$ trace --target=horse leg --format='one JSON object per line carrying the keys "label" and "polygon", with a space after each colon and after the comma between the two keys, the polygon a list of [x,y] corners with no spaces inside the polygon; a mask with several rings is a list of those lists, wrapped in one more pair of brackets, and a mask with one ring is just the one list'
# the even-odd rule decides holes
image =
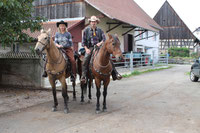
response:
{"label": "horse leg", "polygon": [[54,104],[52,108],[52,112],[53,112],[57,111],[58,101],[57,102],[56,90],[55,79],[54,81],[53,77],[49,77],[49,81],[52,87],[52,91],[54,100]]}
{"label": "horse leg", "polygon": [[64,113],[68,113],[69,112],[68,105],[68,101],[69,99],[67,91],[67,85],[65,80],[65,76],[62,76],[60,80],[60,81],[62,85],[62,95],[64,99]]}
{"label": "horse leg", "polygon": [[84,91],[85,87],[86,87],[88,86],[83,83],[81,83],[81,102],[84,102]]}
{"label": "horse leg", "polygon": [[99,114],[100,112],[100,104],[99,100],[101,95],[100,89],[101,85],[101,81],[99,79],[95,78],[96,90],[97,101],[96,108],[96,113]]}
{"label": "horse leg", "polygon": [[89,89],[88,95],[89,101],[88,99],[89,104],[91,99],[92,99],[91,96],[91,89],[92,83],[92,79],[89,79],[88,89]]}
{"label": "horse leg", "polygon": [[72,82],[73,90],[73,101],[76,101],[76,93],[75,86],[75,82],[76,81]]}
{"label": "horse leg", "polygon": [[107,86],[104,86],[103,97],[104,95],[103,102],[103,112],[106,112],[107,111],[106,102],[107,90]]}
{"label": "horse leg", "polygon": [[106,112],[107,110],[106,103],[107,89],[108,85],[110,81],[110,79],[104,81],[104,85],[103,96],[104,96],[103,101],[103,112]]}

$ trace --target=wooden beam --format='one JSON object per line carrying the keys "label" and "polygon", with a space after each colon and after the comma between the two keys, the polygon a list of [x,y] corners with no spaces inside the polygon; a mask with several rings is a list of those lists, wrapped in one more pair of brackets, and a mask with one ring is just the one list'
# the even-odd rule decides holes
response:
{"label": "wooden beam", "polygon": [[136,28],[133,26],[127,25],[123,25],[122,28]]}
{"label": "wooden beam", "polygon": [[123,24],[120,22],[106,22],[106,24]]}
{"label": "wooden beam", "polygon": [[123,23],[118,23],[117,25],[111,28],[110,29],[110,25],[109,24],[109,29],[105,32],[107,33],[121,25]]}
{"label": "wooden beam", "polygon": [[147,30],[144,31],[143,29],[143,32],[142,32],[135,36],[133,37],[135,38],[146,32]]}
{"label": "wooden beam", "polygon": [[137,27],[134,27],[132,28],[126,32],[122,34],[122,36],[126,35],[128,33],[136,28]]}
{"label": "wooden beam", "polygon": [[138,41],[145,39],[147,39],[158,35],[151,35],[153,36],[149,36],[141,39],[135,40],[135,42]]}

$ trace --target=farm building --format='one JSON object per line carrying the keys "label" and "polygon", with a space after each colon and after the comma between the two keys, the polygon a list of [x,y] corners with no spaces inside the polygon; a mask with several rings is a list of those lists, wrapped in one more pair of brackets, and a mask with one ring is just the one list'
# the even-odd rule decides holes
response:
{"label": "farm building", "polygon": [[184,22],[175,11],[172,7],[167,0],[166,0],[160,9],[155,16],[154,19],[163,29],[160,33],[160,50],[163,51],[167,50],[168,48],[175,47],[184,47],[188,48],[193,51],[194,49],[195,43],[193,42],[197,39],[196,38]]}
{"label": "farm building", "polygon": [[[95,15],[100,18],[101,21],[99,25],[98,25],[105,33],[118,34],[120,40],[122,44],[121,48],[123,52],[128,52],[132,51],[137,52],[144,52],[152,54],[153,50],[158,57],[159,32],[162,28],[151,18],[132,0],[127,0],[123,1],[123,3],[119,0],[103,0],[99,1],[93,0],[75,0],[55,1],[49,0],[45,1],[39,0],[35,0],[34,4],[35,6],[35,11],[34,15],[36,16],[40,15],[44,16],[52,21],[57,21],[66,18],[80,18],[85,17],[85,26],[82,30],[89,25],[87,20],[90,16]],[[81,48],[81,45],[78,45],[77,48]],[[75,37],[78,35],[74,34],[73,36]],[[80,35],[78,38],[82,38]]]}
{"label": "farm building", "polygon": [[[46,17],[49,21],[43,23],[43,28],[47,30],[47,29],[51,28],[52,36],[54,36],[57,30],[56,26],[56,22],[63,20],[69,23],[68,30],[72,35],[73,42],[76,50],[78,51],[81,46],[82,34],[83,30],[89,25],[88,20],[89,16],[95,15],[100,18],[101,22],[97,25],[106,33],[117,34],[121,43],[121,47],[122,51],[127,53],[131,51],[135,52],[148,53],[155,56],[155,63],[158,58],[159,32],[162,28],[151,18],[132,0],[124,0],[123,2],[120,0],[102,0],[100,1],[94,0],[36,0],[33,3],[35,10],[35,12],[31,15],[36,16],[41,16]],[[40,76],[43,70],[37,57],[25,56],[32,51],[34,47],[34,43],[31,45],[20,45],[22,46],[15,45],[11,48],[11,52],[8,55],[12,54],[12,57],[5,56],[3,57],[0,56],[1,60],[4,60],[4,64],[0,64],[1,72],[0,79],[0,83],[12,83],[12,80],[8,80],[22,77],[20,78],[23,80],[19,80],[19,85],[32,85],[43,86],[42,78]],[[37,32],[31,33],[29,30],[25,32],[35,39],[41,33]],[[30,65],[35,64],[34,70],[29,71]],[[6,51],[10,51],[7,49],[0,52],[6,55]],[[28,79],[27,84],[20,81],[26,81],[22,79]],[[19,54],[15,53],[13,56],[12,52],[18,52]],[[30,82],[32,77],[34,82]],[[12,78],[4,78],[9,76]],[[31,62],[27,63],[29,59]],[[20,52],[24,52],[22,55]],[[19,63],[23,61],[25,63]],[[7,65],[5,68],[5,62]],[[21,64],[21,66],[16,64]]]}

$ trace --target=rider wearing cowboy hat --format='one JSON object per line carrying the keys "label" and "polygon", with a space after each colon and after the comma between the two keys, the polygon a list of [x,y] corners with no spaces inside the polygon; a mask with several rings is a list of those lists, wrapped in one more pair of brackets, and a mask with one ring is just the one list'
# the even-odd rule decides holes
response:
{"label": "rider wearing cowboy hat", "polygon": [[[61,21],[56,23],[57,29],[58,27],[58,32],[56,32],[55,37],[55,43],[56,47],[63,49],[65,52],[70,61],[71,65],[72,72],[71,77],[71,81],[73,82],[75,80],[76,76],[76,63],[74,57],[73,50],[73,46],[72,37],[71,35],[67,30],[68,23],[63,21],[62,19]],[[43,78],[45,75],[46,74],[43,74]]]}
{"label": "rider wearing cowboy hat", "polygon": [[[89,18],[88,20],[90,24],[90,27],[86,28],[84,31],[82,41],[82,45],[85,49],[86,52],[85,55],[83,63],[83,68],[81,82],[85,83],[86,81],[86,77],[87,69],[89,65],[89,63],[91,56],[93,50],[95,45],[99,47],[100,46],[104,43],[106,39],[105,38],[104,32],[99,28],[96,25],[101,21],[95,16],[91,16],[90,20]],[[112,61],[111,61],[113,68],[112,74],[113,80],[117,80],[116,79],[120,80],[122,78],[121,76],[116,70]]]}

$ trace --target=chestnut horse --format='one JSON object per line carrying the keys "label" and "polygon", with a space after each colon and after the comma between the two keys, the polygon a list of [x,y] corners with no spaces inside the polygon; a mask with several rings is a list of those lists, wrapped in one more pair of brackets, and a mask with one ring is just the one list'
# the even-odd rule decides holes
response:
{"label": "chestnut horse", "polygon": [[92,73],[95,80],[96,88],[97,103],[96,106],[96,113],[99,113],[100,111],[100,105],[99,101],[101,93],[100,90],[101,85],[101,81],[103,81],[104,90],[103,91],[103,111],[107,111],[106,103],[107,89],[108,86],[110,82],[110,77],[112,70],[112,65],[110,59],[110,55],[112,54],[117,60],[121,60],[123,58],[122,56],[122,52],[120,46],[120,42],[117,36],[118,35],[112,35],[108,34],[108,38],[100,49],[96,56],[94,54],[93,61],[91,68]]}
{"label": "chestnut horse", "polygon": [[[55,45],[50,35],[50,29],[47,31],[41,30],[41,34],[38,37],[38,42],[36,43],[35,50],[37,54],[41,54],[44,49],[47,55],[47,60],[46,69],[48,76],[49,81],[51,85],[53,94],[54,102],[54,104],[52,108],[52,111],[56,111],[58,103],[56,93],[56,85],[55,81],[58,80],[60,81],[62,88],[62,95],[64,99],[64,113],[68,113],[69,109],[68,108],[68,98],[69,100],[68,94],[66,80],[64,80],[70,76],[70,71],[68,70],[66,70],[68,65],[68,61],[66,61],[61,52]],[[73,96],[74,100],[76,99],[75,86],[75,82],[73,82]]]}

